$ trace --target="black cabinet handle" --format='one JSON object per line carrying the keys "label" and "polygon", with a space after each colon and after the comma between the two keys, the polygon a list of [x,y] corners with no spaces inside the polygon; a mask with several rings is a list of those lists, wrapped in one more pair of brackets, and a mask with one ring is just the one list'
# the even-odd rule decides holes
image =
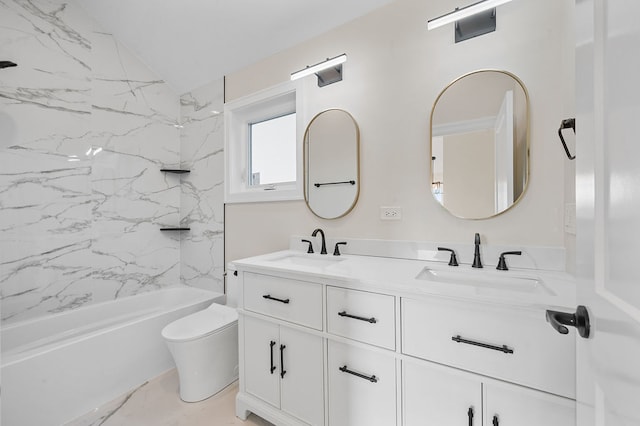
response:
{"label": "black cabinet handle", "polygon": [[270,341],[270,372],[272,375],[276,368],[274,364],[274,359],[273,348],[276,344],[276,342],[274,341]]}
{"label": "black cabinet handle", "polygon": [[469,407],[468,411],[467,415],[468,414],[469,423],[468,424],[469,426],[473,426],[473,424],[474,412],[473,407]]}
{"label": "black cabinet handle", "polygon": [[267,294],[262,296],[263,298],[271,300],[280,302],[285,304],[289,304],[290,303],[290,299],[289,298],[285,299],[281,299],[270,296],[272,295]]}
{"label": "black cabinet handle", "polygon": [[284,355],[284,350],[286,347],[286,345],[282,345],[281,343],[280,348],[280,356],[281,372],[280,374],[282,379],[286,373],[286,371],[284,367],[284,359],[283,353]]}
{"label": "black cabinet handle", "polygon": [[495,415],[493,416],[493,420],[492,422],[493,426],[499,426],[499,420],[497,415]]}
{"label": "black cabinet handle", "polygon": [[369,376],[353,371],[348,369],[347,365],[342,366],[344,367],[339,367],[339,371],[350,374],[369,381],[373,383],[377,383],[378,379],[375,375]]}
{"label": "black cabinet handle", "polygon": [[506,354],[510,354],[514,353],[514,350],[510,348],[505,345],[500,346],[483,343],[465,339],[459,335],[451,337],[452,340],[458,343],[462,343],[476,346],[494,350],[500,351]]}
{"label": "black cabinet handle", "polygon": [[339,316],[344,317],[355,319],[367,322],[374,324],[377,323],[376,317],[375,319],[374,317],[368,318],[349,314],[345,311],[343,311],[338,313]]}
{"label": "black cabinet handle", "polygon": [[568,334],[568,330],[567,325],[575,327],[578,331],[580,336],[584,338],[588,338],[590,334],[590,322],[588,312],[586,307],[582,305],[579,305],[575,313],[570,313],[548,310],[546,312],[546,320],[550,323],[553,328],[561,334]]}

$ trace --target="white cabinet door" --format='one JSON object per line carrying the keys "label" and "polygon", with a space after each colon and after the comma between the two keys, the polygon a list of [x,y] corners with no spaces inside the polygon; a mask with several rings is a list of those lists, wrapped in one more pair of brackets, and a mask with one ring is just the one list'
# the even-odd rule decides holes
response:
{"label": "white cabinet door", "polygon": [[244,320],[244,356],[245,386],[247,392],[271,404],[276,407],[280,407],[280,393],[279,384],[280,380],[279,357],[279,327],[268,322],[247,316]]}
{"label": "white cabinet door", "polygon": [[280,343],[278,348],[282,347],[282,361],[285,374],[281,379],[281,409],[311,425],[324,425],[324,389],[323,346],[321,337],[284,327],[280,327]]}
{"label": "white cabinet door", "polygon": [[575,402],[569,399],[552,395],[505,383],[497,383],[483,384],[484,404],[484,426],[575,426]]}
{"label": "white cabinet door", "polygon": [[324,425],[324,391],[323,346],[321,337],[312,335],[247,316],[244,320],[244,378],[246,391],[262,400],[310,425]]}
{"label": "white cabinet door", "polygon": [[419,365],[412,363],[404,362],[402,367],[403,381],[403,410],[404,426],[444,425],[477,426],[482,426],[482,386],[481,381],[471,376],[460,374],[453,371],[449,372],[437,367],[424,364]]}
{"label": "white cabinet door", "polygon": [[328,341],[328,366],[329,426],[353,426],[357,425],[378,426],[396,426],[396,382],[395,357],[336,342]]}

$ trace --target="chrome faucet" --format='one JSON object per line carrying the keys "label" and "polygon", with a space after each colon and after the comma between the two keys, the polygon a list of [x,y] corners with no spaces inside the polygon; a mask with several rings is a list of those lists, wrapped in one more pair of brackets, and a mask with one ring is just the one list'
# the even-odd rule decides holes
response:
{"label": "chrome faucet", "polygon": [[318,228],[313,231],[312,236],[312,237],[316,237],[318,233],[318,231],[321,235],[321,244],[322,242],[320,254],[322,255],[326,255],[327,253],[325,237],[325,235],[321,228]]}
{"label": "chrome faucet", "polygon": [[474,258],[472,266],[474,268],[483,268],[483,267],[480,256],[480,237],[479,233],[475,233],[475,243]]}

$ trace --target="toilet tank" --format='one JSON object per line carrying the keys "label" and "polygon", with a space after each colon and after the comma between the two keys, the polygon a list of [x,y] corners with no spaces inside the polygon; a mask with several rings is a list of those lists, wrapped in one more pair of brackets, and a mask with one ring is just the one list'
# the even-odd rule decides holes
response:
{"label": "toilet tank", "polygon": [[237,308],[238,300],[238,284],[239,278],[237,274],[236,266],[232,263],[228,263],[227,267],[226,280],[226,305],[232,307]]}

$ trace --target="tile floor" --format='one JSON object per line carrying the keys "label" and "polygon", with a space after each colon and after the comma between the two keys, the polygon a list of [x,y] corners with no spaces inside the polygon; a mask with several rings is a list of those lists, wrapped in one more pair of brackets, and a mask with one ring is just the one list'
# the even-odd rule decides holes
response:
{"label": "tile floor", "polygon": [[252,414],[245,422],[235,416],[235,397],[238,391],[237,381],[212,397],[197,403],[185,403],[178,397],[178,379],[177,370],[173,369],[157,377],[125,395],[67,424],[66,426],[196,426],[204,425],[209,426],[241,425],[246,426],[272,426],[270,423]]}

